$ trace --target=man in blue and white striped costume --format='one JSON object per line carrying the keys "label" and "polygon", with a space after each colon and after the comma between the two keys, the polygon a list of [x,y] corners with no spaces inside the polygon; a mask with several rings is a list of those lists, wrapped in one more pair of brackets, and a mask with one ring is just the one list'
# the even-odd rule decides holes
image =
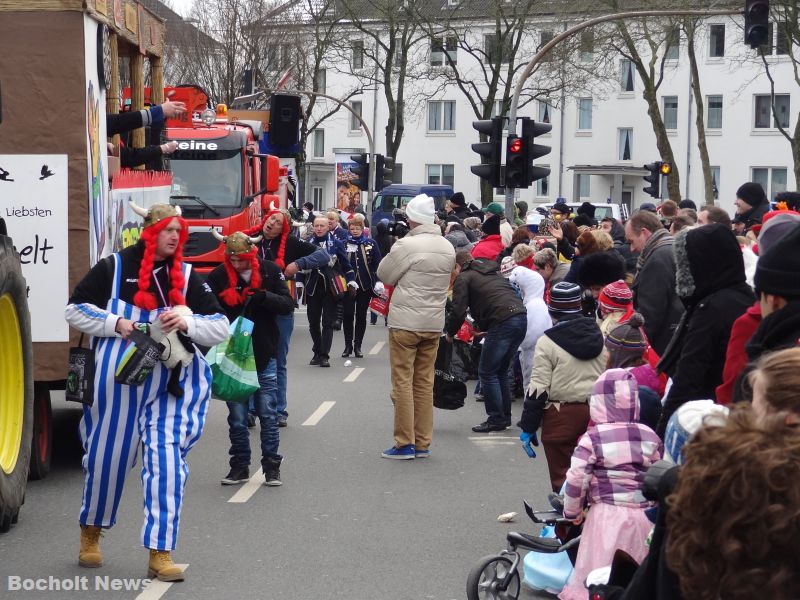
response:
{"label": "man in blue and white striped costume", "polygon": [[144,520],[141,543],[150,550],[148,575],[166,581],[183,581],[184,573],[172,562],[171,551],[175,549],[181,508],[188,471],[186,456],[203,431],[211,389],[211,371],[201,353],[196,351],[187,367],[176,365],[177,374],[160,362],[141,387],[116,384],[114,376],[135,323],[158,323],[163,331],[186,336],[194,343],[205,346],[217,344],[228,336],[229,323],[210,288],[182,260],[182,248],[188,234],[186,224],[174,206],[154,204],[149,211],[133,206],[145,219],[140,242],[98,262],[77,286],[66,309],[66,319],[72,327],[93,336],[95,356],[94,405],[85,407],[80,427],[84,448],[85,484],[80,514],[81,536],[79,564],[85,567],[102,566],[99,540],[101,529],[114,526],[126,472],[135,465],[138,448],[142,447],[141,477],[144,495]]}

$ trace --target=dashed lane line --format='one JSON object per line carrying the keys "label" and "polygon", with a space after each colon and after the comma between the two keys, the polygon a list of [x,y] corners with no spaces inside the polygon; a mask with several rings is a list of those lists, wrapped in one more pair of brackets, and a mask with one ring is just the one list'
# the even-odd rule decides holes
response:
{"label": "dashed lane line", "polygon": [[379,353],[384,346],[385,345],[385,341],[378,341],[369,352],[369,355],[375,355]]}
{"label": "dashed lane line", "polygon": [[343,382],[348,383],[355,382],[356,380],[365,369],[366,368],[360,367],[356,367],[348,376],[344,378]]}
{"label": "dashed lane line", "polygon": [[303,421],[302,426],[316,426],[319,422],[335,404],[335,401],[323,401],[314,413],[304,422]]}
{"label": "dashed lane line", "polygon": [[[173,584],[173,582],[165,582],[155,579],[153,579],[150,583],[147,588],[142,591],[136,598],[136,600],[159,600],[169,589]],[[180,567],[184,571],[188,568],[189,564],[177,564],[176,566]]]}
{"label": "dashed lane line", "polygon": [[250,477],[250,479],[227,501],[230,503],[244,503],[248,501],[265,482],[265,477],[263,472],[260,468],[257,473]]}

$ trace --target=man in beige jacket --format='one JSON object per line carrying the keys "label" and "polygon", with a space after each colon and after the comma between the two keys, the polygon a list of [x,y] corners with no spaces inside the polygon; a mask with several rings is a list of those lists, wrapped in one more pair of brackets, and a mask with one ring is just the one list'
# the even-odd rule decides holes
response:
{"label": "man in beige jacket", "polygon": [[434,365],[445,318],[444,311],[451,274],[455,265],[455,252],[453,246],[441,234],[441,229],[435,223],[435,208],[433,199],[423,194],[411,200],[405,209],[410,230],[408,234],[393,245],[389,254],[384,257],[377,270],[378,277],[384,284],[394,286],[388,317],[392,391],[391,396],[394,406],[394,431],[395,445],[382,453],[383,458],[396,459],[409,459],[429,457],[433,425],[433,401]]}

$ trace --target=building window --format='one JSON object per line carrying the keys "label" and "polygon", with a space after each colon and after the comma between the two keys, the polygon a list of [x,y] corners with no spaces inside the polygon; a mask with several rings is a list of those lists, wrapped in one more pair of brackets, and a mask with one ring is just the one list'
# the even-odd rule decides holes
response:
{"label": "building window", "polygon": [[578,174],[578,195],[579,199],[586,199],[590,198],[590,175],[582,174]]}
{"label": "building window", "polygon": [[[536,185],[536,197],[549,197],[549,176],[542,179],[537,180]],[[536,165],[539,166],[547,166],[543,165]]]}
{"label": "building window", "polygon": [[634,92],[634,67],[632,61],[628,59],[622,59],[620,63],[620,80],[621,90],[624,92]]}
{"label": "building window", "polygon": [[592,128],[592,98],[580,98],[578,101],[578,131],[590,131]]}
{"label": "building window", "polygon": [[554,32],[547,30],[543,30],[540,35],[540,44],[537,50],[544,46],[548,43],[553,40],[554,36]]}
{"label": "building window", "polygon": [[581,62],[590,62],[593,60],[594,48],[594,37],[593,32],[590,28],[581,32],[579,47],[579,57]]}
{"label": "building window", "polygon": [[456,37],[452,36],[446,38],[438,37],[434,37],[431,42],[430,64],[436,66],[442,66],[457,63],[457,47],[458,41]]}
{"label": "building window", "polygon": [[787,183],[787,168],[765,167],[751,168],[751,181],[760,184],[764,190],[768,198],[773,198],[778,193],[786,191]]}
{"label": "building window", "polygon": [[323,205],[323,186],[312,186],[312,201],[315,210],[321,210]]}
{"label": "building window", "polygon": [[546,100],[538,100],[538,122],[551,124],[551,113],[552,107],[550,103]]}
{"label": "building window", "polygon": [[[350,112],[350,123],[349,128],[351,132],[360,131],[361,127],[361,123],[357,117]],[[353,101],[349,104],[353,110],[358,116],[362,116],[362,101]]]}
{"label": "building window", "polygon": [[779,126],[785,128],[789,128],[790,112],[790,98],[789,94],[776,94],[774,99],[775,101],[775,114],[770,119],[772,112],[771,99],[770,95],[755,95],[755,111],[754,128],[759,129],[779,128]]}
{"label": "building window", "polygon": [[454,186],[454,165],[450,164],[436,164],[432,165],[427,165],[427,184],[437,184]]}
{"label": "building window", "polygon": [[618,131],[618,160],[625,161],[631,160],[632,154],[632,138],[633,130],[630,128],[620,128]]}
{"label": "building window", "polygon": [[395,38],[394,42],[394,46],[393,65],[396,67],[400,67],[402,64],[403,53],[402,52],[402,38]]}
{"label": "building window", "polygon": [[784,21],[781,21],[768,24],[768,37],[763,49],[765,55],[790,55],[792,42],[791,29],[788,22]]}
{"label": "building window", "polygon": [[663,99],[663,116],[665,129],[670,130],[676,130],[678,127],[678,96],[665,96]]}
{"label": "building window", "polygon": [[456,101],[428,101],[428,132],[455,131],[455,121]]}
{"label": "building window", "polygon": [[502,64],[508,64],[510,57],[513,54],[512,39],[509,32],[499,43],[495,34],[484,35],[484,50],[487,62],[492,65],[497,62],[497,54],[499,51],[499,62]]}
{"label": "building window", "polygon": [[676,26],[666,32],[665,43],[666,47],[665,52],[665,60],[678,60],[680,51],[680,29]]}
{"label": "building window", "polygon": [[709,26],[709,58],[720,58],[725,56],[725,24],[713,24]]}
{"label": "building window", "polygon": [[319,69],[316,74],[316,77],[314,91],[318,93],[325,93],[326,89],[326,69]]}
{"label": "building window", "polygon": [[364,42],[359,40],[352,42],[352,51],[351,64],[353,69],[362,69],[364,65]]}
{"label": "building window", "polygon": [[[491,114],[492,118],[498,116],[507,117],[507,110],[505,109],[503,100],[496,100],[493,105]],[[506,117],[503,121],[503,130],[508,130],[508,120]]]}
{"label": "building window", "polygon": [[324,129],[315,129],[313,139],[313,158],[323,158],[325,153],[324,138]]}
{"label": "building window", "polygon": [[707,98],[707,105],[706,110],[707,120],[706,127],[709,129],[721,129],[722,125],[723,99],[722,95],[709,95]]}
{"label": "building window", "polygon": [[283,44],[281,47],[281,68],[285,69],[292,65],[295,62],[293,56],[293,46],[290,44]]}
{"label": "building window", "polygon": [[712,166],[710,167],[712,179],[712,185],[715,198],[718,197],[718,193],[720,181],[720,166]]}

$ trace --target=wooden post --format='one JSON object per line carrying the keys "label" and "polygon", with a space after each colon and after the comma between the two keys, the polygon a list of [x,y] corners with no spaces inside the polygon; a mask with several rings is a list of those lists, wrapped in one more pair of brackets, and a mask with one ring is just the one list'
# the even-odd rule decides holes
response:
{"label": "wooden post", "polygon": [[[144,106],[144,57],[137,51],[132,51],[130,58],[131,102],[131,111],[143,110]],[[137,128],[132,133],[132,143],[133,147],[142,148],[145,144],[145,133],[143,128]]]}
{"label": "wooden post", "polygon": [[151,73],[151,101],[154,106],[164,102],[164,80],[163,59],[159,56],[152,56],[149,58]]}

